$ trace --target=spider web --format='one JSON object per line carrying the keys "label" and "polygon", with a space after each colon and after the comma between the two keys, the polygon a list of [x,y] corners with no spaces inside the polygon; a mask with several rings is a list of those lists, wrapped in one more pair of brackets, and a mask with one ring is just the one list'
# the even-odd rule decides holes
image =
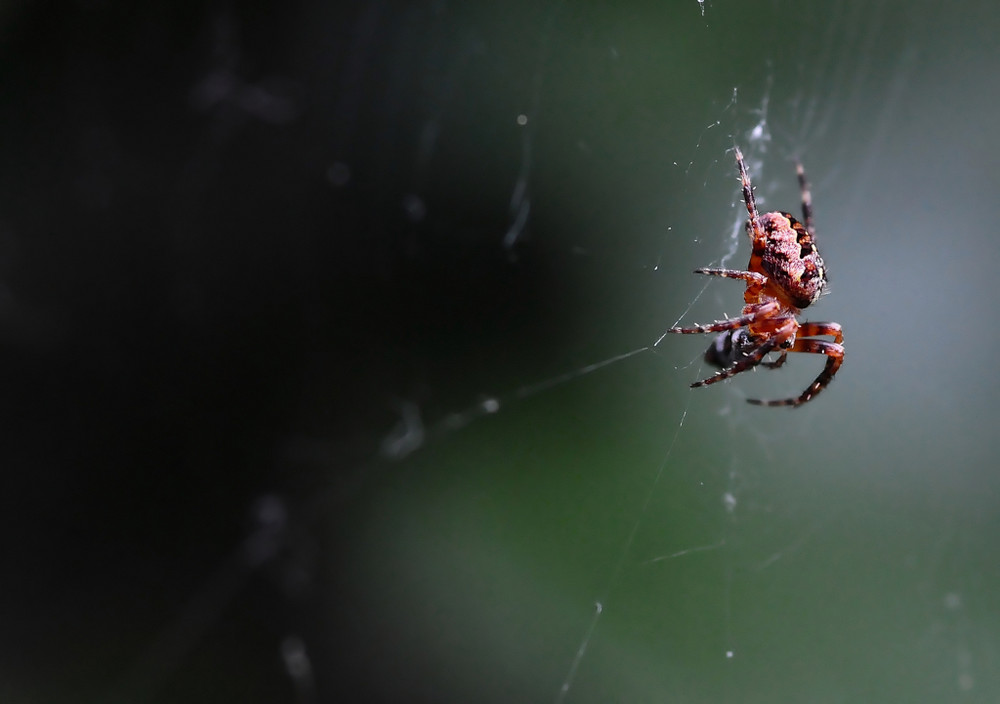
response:
{"label": "spider web", "polygon": [[[485,394],[472,405],[425,422],[434,414],[409,401],[381,447],[384,457],[404,463],[412,474],[433,478],[415,502],[396,496],[385,500],[369,554],[397,551],[394,564],[412,577],[370,602],[371,611],[433,635],[431,651],[403,668],[409,676],[382,690],[388,697],[407,696],[426,670],[447,662],[450,697],[500,700],[544,698],[549,691],[556,701],[790,699],[800,687],[829,700],[861,693],[844,684],[843,672],[823,666],[839,653],[857,652],[860,632],[839,636],[836,622],[872,612],[822,587],[840,572],[827,566],[862,537],[842,530],[855,516],[853,492],[832,457],[811,449],[837,446],[844,396],[792,415],[759,414],[741,402],[784,384],[793,394],[816,372],[800,361],[781,373],[741,381],[698,395],[684,391],[687,382],[705,376],[700,360],[706,341],[671,340],[664,351],[662,330],[679,321],[727,316],[739,307],[740,289],[682,275],[695,266],[737,265],[746,254],[731,145],[739,143],[747,153],[763,208],[797,209],[798,198],[791,164],[798,157],[813,171],[822,242],[836,243],[857,221],[826,231],[841,211],[853,212],[871,178],[871,157],[861,159],[861,181],[848,185],[836,162],[822,153],[842,149],[851,135],[862,135],[859,150],[885,150],[904,93],[912,87],[913,42],[882,45],[892,10],[885,5],[838,9],[828,23],[816,22],[813,60],[788,61],[784,51],[762,56],[754,74],[706,96],[701,116],[688,114],[688,134],[663,136],[661,192],[695,204],[683,212],[665,208],[636,225],[633,213],[654,211],[658,197],[623,200],[612,218],[583,206],[586,190],[565,170],[573,203],[561,228],[538,209],[546,198],[544,149],[559,140],[544,121],[561,103],[545,87],[560,83],[558,64],[573,41],[559,35],[575,22],[585,21],[557,3],[542,22],[536,64],[529,64],[530,107],[515,114],[521,144],[507,227],[502,243],[517,260],[531,256],[531,246],[554,247],[561,267],[574,270],[576,255],[585,285],[600,285],[600,270],[623,265],[610,248],[634,248],[630,274],[645,278],[651,288],[624,296],[624,307],[609,314],[589,300],[577,326],[555,328],[559,349],[591,359],[513,387],[509,393]],[[960,598],[946,583],[918,590],[906,602],[911,618],[896,621],[921,633],[909,654],[940,663],[928,677],[938,691],[959,693],[983,686],[968,645],[945,622],[962,622]],[[811,664],[788,681],[784,698],[766,673],[809,652]],[[718,38],[738,27],[744,37],[744,17],[704,17],[706,35]],[[573,145],[587,167],[603,154],[580,128]],[[386,584],[400,574],[363,560],[370,570],[365,586]],[[861,79],[883,51],[892,58],[884,78]],[[662,121],[654,93],[647,93],[639,121]],[[873,122],[862,115],[869,90],[884,97]],[[615,63],[626,60],[614,37],[596,42]],[[646,243],[607,234],[639,230],[658,234]],[[821,197],[838,186],[849,195],[839,208]],[[388,648],[398,666],[413,657],[413,647]],[[779,46],[785,34],[776,20],[774,38],[759,45]],[[632,316],[632,325],[615,325],[616,315]],[[996,656],[994,639],[979,655]],[[561,678],[551,679],[560,660],[566,663]],[[528,345],[538,352],[549,348],[539,339]],[[725,42],[746,51],[752,47],[736,39]],[[864,654],[847,667],[865,669]]]}
{"label": "spider web", "polygon": [[[223,237],[217,247],[248,271],[218,290],[266,321],[266,335],[230,321],[179,351],[191,359],[177,385],[213,351],[245,387],[259,370],[288,392],[252,422],[235,404],[201,416],[213,441],[187,446],[198,470],[184,475],[200,493],[225,496],[246,517],[238,530],[210,529],[172,515],[213,510],[198,502],[154,515],[201,546],[198,559],[164,557],[95,570],[91,598],[136,616],[135,630],[114,631],[95,675],[69,675],[45,692],[47,700],[154,701],[797,701],[989,701],[1000,691],[995,553],[998,522],[991,475],[994,375],[986,364],[958,381],[915,319],[895,320],[919,298],[946,339],[959,339],[990,313],[963,281],[989,278],[996,257],[988,213],[955,186],[946,191],[975,226],[951,235],[976,262],[934,250],[953,213],[914,199],[910,172],[946,187],[926,166],[932,160],[957,182],[996,159],[948,162],[975,149],[947,131],[952,151],[914,156],[946,113],[938,105],[970,101],[965,132],[977,135],[997,108],[982,97],[997,66],[985,53],[997,24],[987,14],[887,3],[733,5],[692,0],[669,8],[587,9],[568,3],[323,7],[307,5],[276,24],[229,9],[215,10],[195,57],[187,109],[208,124],[204,140],[183,165],[182,212],[170,217],[170,255],[199,263],[172,291],[172,305],[214,324],[197,268],[213,260],[204,236],[207,208],[221,174],[242,184],[238,226],[256,233],[245,192],[273,198],[241,178],[245,135],[267,159],[282,212],[274,231],[299,230],[282,251],[251,241],[270,256],[264,264]],[[690,274],[695,267],[742,267],[748,256],[732,146],[743,149],[762,211],[799,209],[794,160],[806,166],[832,291],[805,316],[844,324],[848,356],[839,377],[819,399],[798,410],[752,408],[744,399],[792,396],[814,379],[820,362],[806,356],[705,389],[687,387],[708,374],[701,357],[711,338],[663,336],[668,327],[731,316],[742,306],[742,285]],[[81,198],[97,211],[113,199],[124,168],[80,177]],[[281,426],[242,454],[220,449],[230,416],[253,428]],[[225,353],[232,329],[267,352],[238,375]],[[966,313],[926,297],[926,282],[937,276],[959,291]],[[75,632],[82,643],[112,630],[96,608]],[[32,700],[18,673],[0,670],[11,701]],[[263,51],[272,30],[294,39],[287,54]],[[121,147],[96,128],[89,133],[99,154]],[[270,468],[252,482],[233,476],[262,463]],[[912,284],[886,272],[885,261],[914,273]],[[886,339],[906,342],[888,369]],[[284,130],[309,123],[300,143]],[[990,329],[976,351],[996,349]],[[167,428],[187,427],[163,411]],[[289,276],[272,275],[272,255]],[[157,385],[165,406],[176,397]]]}

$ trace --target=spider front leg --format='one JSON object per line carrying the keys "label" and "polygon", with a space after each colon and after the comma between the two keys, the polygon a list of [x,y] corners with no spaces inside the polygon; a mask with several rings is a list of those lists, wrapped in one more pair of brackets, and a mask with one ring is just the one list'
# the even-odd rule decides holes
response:
{"label": "spider front leg", "polygon": [[715,322],[705,325],[696,325],[688,327],[676,327],[668,329],[667,333],[688,334],[697,334],[713,332],[719,332],[744,327],[762,318],[769,316],[778,310],[780,306],[777,301],[770,301],[766,303],[753,305],[751,312],[735,318]]}
{"label": "spider front leg", "polygon": [[[686,327],[676,327],[668,329],[667,333],[694,334],[699,334],[711,332],[719,332],[743,327],[763,317],[767,317],[779,309],[779,305],[775,300],[764,304],[757,304],[750,312],[738,317],[705,325],[697,325]],[[695,273],[731,278],[745,281],[750,285],[763,286],[768,280],[766,276],[755,272],[725,269],[696,269]]]}
{"label": "spider front leg", "polygon": [[734,146],[736,159],[741,181],[741,189],[751,225],[754,230],[758,230],[759,216],[753,192],[753,188],[741,150]]}
{"label": "spider front leg", "polygon": [[768,280],[767,276],[757,272],[727,269],[721,269],[702,268],[694,270],[694,273],[744,280],[749,284],[755,284],[762,287]]}
{"label": "spider front leg", "polygon": [[809,234],[815,237],[815,233],[812,209],[811,194],[808,181],[802,164],[797,162],[796,169],[801,195],[801,200],[804,225]]}

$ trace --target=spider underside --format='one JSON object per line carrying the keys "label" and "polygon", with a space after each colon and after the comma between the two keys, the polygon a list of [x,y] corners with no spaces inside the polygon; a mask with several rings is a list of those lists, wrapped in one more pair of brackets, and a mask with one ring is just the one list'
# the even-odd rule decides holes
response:
{"label": "spider underside", "polygon": [[[845,355],[841,324],[830,322],[799,322],[796,317],[824,293],[827,283],[826,271],[816,246],[809,187],[801,164],[796,164],[804,224],[782,210],[759,215],[753,193],[753,189],[741,151],[736,146],[735,155],[740,176],[743,197],[749,217],[745,229],[751,240],[752,252],[746,271],[727,269],[697,269],[695,273],[742,280],[746,283],[742,316],[703,325],[672,328],[667,332],[685,334],[721,332],[704,355],[707,362],[720,368],[719,372],[690,386],[695,387],[710,385],[759,366],[778,368],[785,362],[789,351],[826,355],[826,365],[810,386],[797,397],[775,400],[747,399],[750,404],[772,406],[800,406],[813,398],[828,385],[842,364]],[[772,351],[779,355],[774,361],[765,361]],[[833,342],[818,338],[833,337]]]}

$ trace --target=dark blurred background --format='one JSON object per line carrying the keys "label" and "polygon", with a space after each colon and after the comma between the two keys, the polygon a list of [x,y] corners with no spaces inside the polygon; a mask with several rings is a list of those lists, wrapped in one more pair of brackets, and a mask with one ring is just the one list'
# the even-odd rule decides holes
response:
{"label": "dark blurred background", "polygon": [[[1000,600],[997,596],[996,326],[992,323],[997,247],[998,11],[988,3],[633,3],[615,8],[560,2],[49,3],[0,3],[0,330],[3,577],[0,581],[0,701],[16,702],[639,701],[995,701],[1000,690]],[[699,281],[692,268],[746,261],[732,145],[747,152],[764,208],[797,209],[793,158],[807,165],[832,289],[813,315],[844,324],[849,358],[832,388],[803,410],[749,408],[744,397],[794,395],[817,373],[817,360],[795,360],[784,370],[689,393],[707,339],[670,339],[651,347],[665,327],[737,312],[739,285]]]}

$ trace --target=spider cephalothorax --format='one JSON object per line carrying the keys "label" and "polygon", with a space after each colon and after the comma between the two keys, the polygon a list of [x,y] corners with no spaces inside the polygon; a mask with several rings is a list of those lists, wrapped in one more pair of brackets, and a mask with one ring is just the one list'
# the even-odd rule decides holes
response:
{"label": "spider cephalothorax", "polygon": [[[797,165],[804,224],[785,211],[758,214],[752,186],[741,151],[734,148],[743,196],[749,217],[745,230],[751,240],[752,252],[746,271],[723,269],[697,269],[696,273],[739,279],[746,282],[742,315],[736,318],[683,328],[671,328],[668,332],[685,334],[721,332],[705,354],[705,361],[722,369],[717,374],[691,385],[695,387],[711,384],[760,365],[776,368],[783,364],[789,351],[827,355],[827,361],[823,370],[810,386],[796,398],[765,401],[748,398],[749,403],[774,406],[798,406],[810,400],[827,386],[842,364],[844,354],[842,329],[838,323],[799,323],[796,316],[805,308],[818,300],[826,288],[826,270],[815,244],[811,198],[805,174],[801,165]],[[770,352],[779,352],[779,357],[773,361],[764,361]],[[822,340],[817,337],[832,337],[834,341]]]}

